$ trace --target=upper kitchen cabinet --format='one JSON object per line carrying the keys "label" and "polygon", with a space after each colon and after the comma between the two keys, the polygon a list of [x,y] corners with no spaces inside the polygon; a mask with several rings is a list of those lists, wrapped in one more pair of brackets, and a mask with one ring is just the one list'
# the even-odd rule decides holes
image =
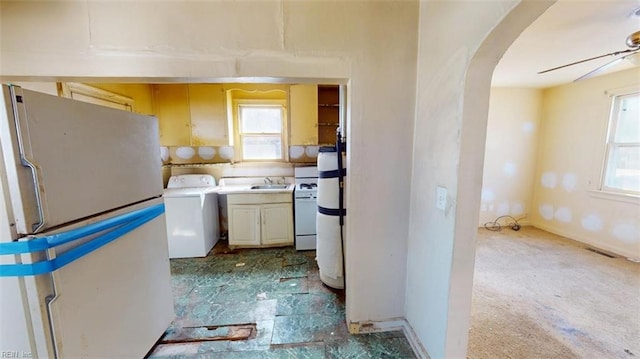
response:
{"label": "upper kitchen cabinet", "polygon": [[228,144],[226,121],[227,117],[225,103],[225,92],[222,85],[210,84],[153,84],[156,108],[156,114],[159,120],[161,139],[161,144],[167,146],[216,146]]}
{"label": "upper kitchen cabinet", "polygon": [[316,145],[318,142],[318,87],[315,85],[291,85],[289,90],[290,130],[290,145]]}
{"label": "upper kitchen cabinet", "polygon": [[168,146],[178,146],[191,145],[191,121],[188,84],[170,84],[168,85],[153,85],[156,108],[156,115],[159,121],[160,139],[161,145]]}
{"label": "upper kitchen cabinet", "polygon": [[222,85],[214,84],[192,84],[188,86],[191,121],[191,131],[192,136],[191,141],[191,146],[220,146],[228,144],[227,127],[227,110],[225,106],[225,91]]}
{"label": "upper kitchen cabinet", "polygon": [[317,90],[317,110],[318,140],[318,144],[322,145],[329,144],[335,144],[336,140],[336,131],[339,124],[340,104],[339,85],[318,85]]}

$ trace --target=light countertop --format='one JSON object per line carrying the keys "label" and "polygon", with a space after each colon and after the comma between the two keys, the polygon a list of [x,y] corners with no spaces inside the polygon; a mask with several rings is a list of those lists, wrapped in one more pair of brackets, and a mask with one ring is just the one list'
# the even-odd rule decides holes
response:
{"label": "light countertop", "polygon": [[295,188],[295,184],[285,184],[288,186],[284,189],[280,188],[275,188],[251,189],[252,186],[257,185],[265,185],[263,184],[258,183],[254,184],[236,184],[222,185],[218,187],[218,194],[228,194],[251,193],[292,193]]}

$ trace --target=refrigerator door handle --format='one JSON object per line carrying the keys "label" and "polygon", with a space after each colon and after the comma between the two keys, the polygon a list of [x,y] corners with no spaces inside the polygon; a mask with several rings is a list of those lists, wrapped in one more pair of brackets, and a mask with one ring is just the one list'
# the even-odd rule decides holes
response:
{"label": "refrigerator door handle", "polygon": [[42,229],[45,225],[45,217],[42,202],[41,185],[40,174],[36,165],[33,161],[29,159],[26,151],[24,137],[20,119],[26,117],[24,106],[19,105],[22,101],[22,89],[11,85],[10,90],[11,96],[14,103],[13,109],[15,122],[18,151],[22,165],[29,168],[31,172],[31,177],[34,185],[35,199],[38,217],[38,221],[32,225],[32,232],[36,233]]}
{"label": "refrigerator door handle", "polygon": [[40,187],[40,177],[39,172],[36,165],[31,161],[22,155],[22,148],[21,150],[21,159],[25,166],[29,167],[32,173],[32,180],[34,185],[35,191],[35,195],[36,205],[38,216],[38,221],[32,225],[32,229],[33,233],[38,233],[45,225],[45,219],[41,196]]}

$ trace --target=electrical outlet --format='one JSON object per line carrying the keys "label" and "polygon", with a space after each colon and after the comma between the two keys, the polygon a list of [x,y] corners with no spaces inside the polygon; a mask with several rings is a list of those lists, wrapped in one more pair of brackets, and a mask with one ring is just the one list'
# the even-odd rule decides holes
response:
{"label": "electrical outlet", "polygon": [[436,201],[436,208],[441,210],[444,211],[446,210],[447,200],[447,190],[445,187],[437,186],[436,191],[437,196]]}

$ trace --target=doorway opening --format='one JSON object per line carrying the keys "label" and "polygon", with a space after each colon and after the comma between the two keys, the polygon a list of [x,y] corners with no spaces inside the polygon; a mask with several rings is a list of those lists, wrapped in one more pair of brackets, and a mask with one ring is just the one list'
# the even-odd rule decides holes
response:
{"label": "doorway opening", "polygon": [[[96,83],[88,80],[58,87],[64,89],[84,89],[83,96],[76,95],[74,99],[89,100],[91,94],[101,94],[99,101],[90,101],[102,105],[114,99],[127,104],[125,110],[158,116],[159,122],[165,188],[171,176],[189,174],[212,175],[218,185],[223,180],[246,179],[260,181],[267,178],[292,184],[295,167],[315,165],[319,146],[335,145],[336,135],[343,109],[347,106],[337,83],[211,83]],[[290,245],[282,246],[271,243],[262,249],[229,248],[227,194],[218,193],[220,216],[220,232],[222,238],[205,258],[171,259],[175,308],[178,319],[161,340],[154,355],[181,350],[187,353],[197,348],[208,350],[214,346],[227,345],[229,350],[243,345],[270,346],[295,344],[302,347],[323,335],[334,338],[348,336],[345,320],[345,292],[326,287],[319,278],[314,250],[298,252]],[[260,101],[277,102],[282,110],[282,159],[247,161],[235,145],[243,144],[243,138],[254,134],[238,133],[242,120],[239,116],[238,104],[256,106]],[[299,323],[291,323],[307,314],[312,320]],[[283,333],[297,326],[298,333],[293,336]],[[272,219],[278,221],[283,217],[279,211]],[[264,207],[265,215],[274,209]],[[250,223],[240,223],[240,227],[247,227]],[[291,202],[287,213],[292,216]],[[318,310],[318,305],[327,310]]]}
{"label": "doorway opening", "polygon": [[[637,239],[615,234],[617,226],[634,227],[631,213],[637,213],[637,207],[601,192],[598,186],[603,169],[606,135],[614,90],[638,86],[638,70],[621,68],[614,72],[576,82],[571,82],[601,64],[587,63],[556,80],[535,74],[547,65],[539,58],[532,58],[530,62],[541,64],[529,69],[532,77],[524,73],[525,66],[516,67],[513,60],[525,55],[513,53],[535,44],[535,31],[549,28],[550,18],[564,13],[563,20],[577,15],[566,16],[572,4],[559,1],[530,26],[512,46],[496,69],[490,100],[480,210],[469,350],[470,357],[512,355],[523,356],[540,355],[540,348],[545,348],[545,356],[624,356],[637,351],[632,338],[639,336],[637,325],[623,319],[640,309],[618,304],[617,300],[633,302],[631,297],[603,298],[602,293],[637,293],[640,283],[630,278],[639,268],[625,258],[638,253],[632,246]],[[571,29],[556,29],[570,36],[584,28],[594,29],[599,25],[588,23],[620,12],[620,4],[594,4],[578,11],[592,11],[592,16],[580,16],[572,20]],[[627,328],[632,336],[612,337],[605,331],[614,329],[594,329],[593,322],[599,327],[606,327],[606,318],[617,317],[616,326]],[[580,58],[580,44],[572,43],[570,47],[558,37],[555,43],[565,43],[566,52]],[[545,58],[554,51],[533,47]],[[619,22],[634,22],[624,14]],[[517,84],[516,79],[524,81],[529,77],[534,82]],[[609,286],[614,283],[628,283],[620,287]],[[592,246],[605,255],[594,254]],[[591,43],[593,53],[600,51]],[[610,22],[602,21],[602,26],[609,26]],[[519,323],[512,327],[507,323]]]}

